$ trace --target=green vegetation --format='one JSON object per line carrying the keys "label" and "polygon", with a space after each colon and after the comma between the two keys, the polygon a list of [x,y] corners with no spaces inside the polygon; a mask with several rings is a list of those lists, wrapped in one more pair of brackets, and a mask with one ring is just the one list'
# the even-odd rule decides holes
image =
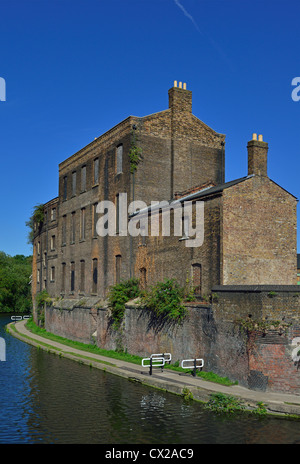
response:
{"label": "green vegetation", "polygon": [[28,238],[28,242],[29,244],[33,244],[35,225],[35,223],[37,228],[40,228],[43,223],[44,219],[44,206],[43,204],[39,204],[34,207],[32,216],[29,219],[26,223],[26,225],[29,229]]}
{"label": "green vegetation", "polygon": [[205,406],[205,408],[213,412],[218,414],[223,413],[231,414],[243,411],[245,410],[245,407],[240,400],[233,396],[221,393],[214,393],[210,395],[210,399]]}
{"label": "green vegetation", "polygon": [[[142,357],[130,354],[125,351],[121,352],[112,350],[106,350],[92,344],[85,344],[81,342],[73,341],[53,334],[38,326],[34,323],[33,319],[29,319],[26,323],[27,328],[33,333],[41,336],[49,340],[55,341],[70,347],[79,349],[86,352],[101,355],[110,358],[117,359],[140,365],[142,361]],[[202,379],[225,385],[233,385],[234,383],[229,381],[229,379],[221,377],[211,372],[205,372],[201,371],[197,372],[197,376],[204,378]],[[165,364],[164,369],[174,370],[186,374],[188,373],[187,369],[182,369],[179,365],[179,361],[177,361],[173,364]]]}
{"label": "green vegetation", "polygon": [[16,255],[12,257],[0,251],[0,312],[18,312],[22,313],[27,312],[31,312],[32,304],[30,278],[32,271],[32,256],[25,257],[24,255]]}
{"label": "green vegetation", "polygon": [[35,299],[36,299],[37,311],[37,316],[41,327],[44,327],[45,320],[45,316],[44,307],[45,303],[52,303],[52,301],[47,291],[45,289],[38,293],[37,292]]}
{"label": "green vegetation", "polygon": [[129,152],[130,166],[130,171],[133,175],[137,168],[137,167],[140,162],[142,158],[142,149],[136,145],[137,139],[134,129],[132,132],[131,143],[131,147]]}
{"label": "green vegetation", "polygon": [[264,318],[259,320],[249,317],[245,319],[239,319],[235,322],[240,325],[246,332],[250,333],[254,331],[258,332],[262,332],[264,334],[268,333],[268,331],[272,330],[276,330],[281,334],[285,332],[292,323],[276,320],[271,320]]}
{"label": "green vegetation", "polygon": [[134,299],[140,296],[139,283],[138,279],[130,279],[127,281],[122,282],[111,287],[108,297],[110,305],[111,305],[112,317],[114,321],[115,329],[119,326],[124,316],[125,309],[125,305],[129,300]]}
{"label": "green vegetation", "polygon": [[163,282],[158,282],[152,287],[147,290],[139,290],[139,279],[130,279],[130,280],[122,282],[111,287],[108,297],[110,305],[115,328],[119,327],[124,316],[125,309],[125,305],[128,301],[139,297],[142,305],[154,314],[157,318],[172,321],[180,322],[186,315],[187,311],[184,305],[182,304],[184,299],[184,290],[179,286],[175,280],[166,280]]}
{"label": "green vegetation", "polygon": [[183,320],[187,313],[187,311],[183,304],[184,293],[183,289],[179,286],[175,280],[171,279],[162,282],[158,282],[144,294],[142,300],[144,305],[159,318],[163,318],[170,321],[175,321],[179,322]]}
{"label": "green vegetation", "polygon": [[[246,411],[246,407],[242,400],[231,395],[220,393],[212,393],[210,396],[210,400],[206,403],[205,408],[217,414],[233,414]],[[265,416],[267,413],[266,405],[262,402],[256,402],[256,408],[252,410],[250,409],[247,410],[249,413],[260,416]]]}
{"label": "green vegetation", "polygon": [[193,395],[191,391],[186,387],[184,387],[182,391],[182,394],[184,401],[188,402],[192,400],[193,400]]}

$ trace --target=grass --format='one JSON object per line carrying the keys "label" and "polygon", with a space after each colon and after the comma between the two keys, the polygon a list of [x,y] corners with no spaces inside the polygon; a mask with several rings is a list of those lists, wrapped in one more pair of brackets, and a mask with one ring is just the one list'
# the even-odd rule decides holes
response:
{"label": "grass", "polygon": [[[26,326],[28,330],[35,334],[43,337],[46,339],[63,344],[70,347],[89,353],[97,354],[108,358],[117,359],[132,363],[141,366],[142,360],[143,358],[136,355],[133,355],[123,351],[106,350],[92,344],[87,344],[71,340],[46,331],[46,330],[37,326],[33,321],[33,319],[28,319]],[[198,371],[196,375],[204,380],[209,381],[223,385],[230,386],[235,384],[238,382],[232,382],[226,377],[221,377],[212,372]],[[186,369],[182,369],[179,365],[179,361],[177,361],[173,364],[166,364],[164,368],[187,374],[193,372]]]}

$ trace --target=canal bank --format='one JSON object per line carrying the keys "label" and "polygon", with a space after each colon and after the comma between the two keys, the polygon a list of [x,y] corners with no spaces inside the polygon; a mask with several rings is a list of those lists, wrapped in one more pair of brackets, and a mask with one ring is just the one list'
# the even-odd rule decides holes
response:
{"label": "canal bank", "polygon": [[27,329],[25,320],[8,324],[7,328],[10,334],[23,341],[44,350],[57,355],[113,374],[144,385],[156,388],[178,395],[182,396],[187,393],[191,394],[195,400],[203,402],[209,401],[211,394],[219,392],[225,394],[234,396],[242,400],[247,407],[252,408],[256,408],[258,403],[263,403],[266,408],[268,413],[273,414],[300,416],[300,396],[288,394],[263,392],[251,390],[237,385],[229,386],[225,386],[204,380],[199,377],[195,377],[166,369],[162,373],[159,368],[153,369],[152,375],[149,375],[149,368],[143,368],[132,363],[80,350],[48,339],[39,335],[34,334]]}

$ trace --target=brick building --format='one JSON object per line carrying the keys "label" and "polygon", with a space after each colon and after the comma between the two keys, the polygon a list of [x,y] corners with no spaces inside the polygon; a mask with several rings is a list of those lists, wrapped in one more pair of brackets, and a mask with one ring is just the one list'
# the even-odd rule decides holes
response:
{"label": "brick building", "polygon": [[[165,278],[175,278],[182,286],[191,276],[198,295],[209,295],[214,285],[263,285],[270,284],[295,285],[297,277],[296,225],[296,198],[267,177],[268,144],[254,134],[248,145],[248,172],[245,177],[225,183],[225,136],[216,132],[192,114],[192,92],[176,82],[169,92],[169,109],[143,117],[130,116],[96,139],[59,165],[59,196],[44,205],[45,218],[41,227],[37,228],[34,239],[32,296],[45,288],[52,297],[78,298],[92,296],[105,297],[110,285],[135,276],[141,280],[143,286]],[[128,203],[138,200],[149,206],[152,201],[168,201],[183,205],[186,200],[195,204],[201,201],[204,206],[204,240],[200,247],[188,246],[190,238],[183,227],[182,236],[154,236],[150,230],[147,236],[117,235],[100,237],[97,232],[97,204],[106,199],[118,206],[121,194],[126,194]],[[133,143],[141,149],[142,157],[135,172],[131,172],[129,152]],[[149,217],[149,207],[143,213]]]}

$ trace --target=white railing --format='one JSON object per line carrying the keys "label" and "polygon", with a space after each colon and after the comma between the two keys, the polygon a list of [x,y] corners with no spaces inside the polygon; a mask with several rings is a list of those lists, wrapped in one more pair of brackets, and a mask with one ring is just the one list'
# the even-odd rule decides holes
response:
{"label": "white railing", "polygon": [[[181,365],[182,368],[185,369],[193,369],[193,375],[196,376],[196,370],[202,368],[204,365],[204,360],[201,358],[193,358],[195,359],[190,359],[182,360]],[[184,364],[186,363],[194,363],[191,365],[192,364],[186,365]]]}

